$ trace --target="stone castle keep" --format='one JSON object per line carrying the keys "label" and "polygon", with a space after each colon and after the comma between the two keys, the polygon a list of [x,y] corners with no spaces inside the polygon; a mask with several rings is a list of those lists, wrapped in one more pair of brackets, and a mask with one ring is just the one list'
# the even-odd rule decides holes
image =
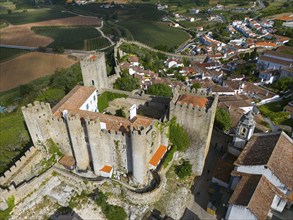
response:
{"label": "stone castle keep", "polygon": [[[111,176],[113,171],[117,174],[130,174],[131,181],[136,185],[146,185],[151,178],[150,170],[157,167],[167,150],[168,144],[168,128],[161,123],[175,117],[178,123],[184,126],[191,138],[192,145],[189,150],[188,159],[192,162],[194,172],[199,175],[202,171],[209,146],[217,102],[217,97],[212,97],[205,94],[176,88],[171,102],[166,99],[155,99],[148,95],[137,96],[129,94],[129,100],[135,101],[139,100],[139,105],[132,105],[129,109],[129,118],[125,118],[106,114],[99,113],[97,107],[98,95],[105,90],[110,90],[111,85],[117,76],[107,77],[104,54],[100,53],[86,55],[81,61],[84,86],[77,86],[70,92],[53,108],[47,103],[36,102],[21,109],[23,113],[30,135],[35,146],[41,148],[45,146],[48,139],[52,139],[60,148],[63,154],[74,159],[76,170],[81,172],[91,170],[98,176]],[[159,118],[138,115],[136,111],[145,106],[152,108],[161,108],[166,110]]]}

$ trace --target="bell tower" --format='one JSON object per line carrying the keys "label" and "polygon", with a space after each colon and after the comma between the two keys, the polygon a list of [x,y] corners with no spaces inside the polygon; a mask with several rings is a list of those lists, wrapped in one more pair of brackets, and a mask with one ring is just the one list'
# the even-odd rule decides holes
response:
{"label": "bell tower", "polygon": [[251,111],[244,115],[242,117],[238,123],[236,130],[236,134],[233,139],[233,145],[237,148],[243,149],[246,143],[252,136],[253,135],[256,123],[254,120],[254,117],[251,109]]}

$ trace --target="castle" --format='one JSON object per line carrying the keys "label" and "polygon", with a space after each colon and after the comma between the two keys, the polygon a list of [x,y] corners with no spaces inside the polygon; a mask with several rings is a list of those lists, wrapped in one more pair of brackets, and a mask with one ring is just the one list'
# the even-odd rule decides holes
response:
{"label": "castle", "polygon": [[[113,174],[125,176],[129,175],[134,185],[146,185],[150,179],[151,170],[156,169],[168,150],[168,128],[162,122],[166,121],[173,117],[186,129],[191,138],[192,145],[189,150],[188,159],[192,162],[194,172],[200,176],[209,147],[217,103],[217,98],[203,92],[190,91],[176,88],[171,102],[165,98],[155,97],[146,95],[138,96],[128,93],[130,102],[139,104],[132,104],[129,108],[129,118],[120,117],[107,114],[99,113],[97,107],[98,97],[104,90],[110,90],[111,85],[117,76],[108,77],[106,71],[105,58],[103,53],[88,54],[81,59],[81,64],[84,86],[77,86],[71,91],[53,108],[47,103],[36,102],[21,108],[33,143],[37,147],[44,147],[48,139],[52,139],[60,148],[62,152],[71,162],[67,167],[73,167],[80,172],[92,170],[95,175],[109,177]],[[140,108],[164,109],[164,113],[158,117],[148,117],[137,114]]]}

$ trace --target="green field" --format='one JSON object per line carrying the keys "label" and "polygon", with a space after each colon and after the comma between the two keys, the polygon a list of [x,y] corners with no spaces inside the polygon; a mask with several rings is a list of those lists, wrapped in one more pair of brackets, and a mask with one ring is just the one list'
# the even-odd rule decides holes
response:
{"label": "green field", "polygon": [[27,53],[29,51],[19,49],[15,49],[5,48],[0,47],[0,62],[4,62],[5,61],[16,57],[23,54]]}
{"label": "green field", "polygon": [[109,33],[116,33],[120,37],[126,38],[130,40],[134,39],[141,42],[151,46],[166,46],[170,49],[180,45],[189,38],[189,35],[185,32],[179,29],[168,27],[166,23],[161,22],[161,18],[167,13],[162,11],[157,10],[156,5],[148,4],[129,4],[122,7],[120,6],[115,6],[114,8],[106,9],[100,7],[100,4],[89,4],[84,6],[78,6],[71,9],[75,12],[89,15],[102,16],[106,22],[107,26],[106,31]]}
{"label": "green field", "polygon": [[158,22],[136,21],[130,21],[126,22],[119,22],[119,24],[123,26],[129,30],[132,34],[133,35],[135,40],[139,41],[153,47],[164,45],[168,46],[168,48],[172,48],[178,46],[184,42],[185,41],[189,39],[189,35],[185,32],[179,29],[174,28],[170,27],[165,23]]}
{"label": "green field", "polygon": [[70,27],[60,26],[56,27],[52,26],[47,26],[49,27],[33,27],[32,29],[35,33],[53,38],[54,40],[48,47],[62,46],[67,49],[84,49],[84,41],[88,39],[95,38],[100,36],[100,32],[95,29],[94,27],[81,27],[83,26],[75,27]]}
{"label": "green field", "polygon": [[76,16],[74,15],[69,13],[63,12],[60,11],[62,10],[54,9],[32,9],[34,10],[29,10],[26,12],[20,12],[9,14],[1,14],[0,16],[0,20],[4,20],[12,24],[16,25],[29,23],[43,21],[62,18]]}
{"label": "green field", "polygon": [[105,38],[103,37],[99,37],[97,38],[89,39],[85,41],[85,49],[87,50],[91,50],[102,49],[107,47],[110,46],[110,42]]}

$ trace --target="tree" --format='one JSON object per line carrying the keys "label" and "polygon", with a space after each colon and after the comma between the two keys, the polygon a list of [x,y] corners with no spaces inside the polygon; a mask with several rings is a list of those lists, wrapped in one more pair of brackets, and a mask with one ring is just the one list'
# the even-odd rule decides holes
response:
{"label": "tree", "polygon": [[140,88],[140,83],[138,79],[134,78],[127,74],[127,75],[117,79],[113,85],[113,88],[125,91],[132,91]]}
{"label": "tree", "polygon": [[183,160],[181,165],[175,166],[175,172],[180,179],[184,179],[186,177],[191,175],[192,171],[192,166],[189,161],[187,161]]}
{"label": "tree", "polygon": [[57,46],[53,48],[53,52],[58,53],[64,53],[64,47],[62,46]]}
{"label": "tree", "polygon": [[126,118],[126,115],[122,108],[118,109],[117,109],[115,113],[115,116],[123,117]]}
{"label": "tree", "polygon": [[226,131],[230,129],[232,125],[232,120],[231,120],[229,112],[226,110],[221,108],[217,108],[216,112],[215,121],[215,125],[220,129],[223,131]]}
{"label": "tree", "polygon": [[198,82],[194,83],[191,87],[192,89],[196,89],[197,90],[201,88],[201,84]]}
{"label": "tree", "polygon": [[147,90],[146,93],[149,94],[159,96],[167,97],[171,97],[172,95],[172,90],[168,85],[162,84],[155,84],[151,85]]}
{"label": "tree", "polygon": [[280,91],[284,91],[284,92],[289,90],[293,90],[293,79],[290,77],[286,77],[279,79],[275,84],[274,82],[273,87],[278,90]]}
{"label": "tree", "polygon": [[257,48],[254,48],[253,52],[250,53],[250,58],[251,60],[255,60],[256,59],[258,55],[257,50]]}
{"label": "tree", "polygon": [[190,139],[188,134],[184,128],[180,125],[177,123],[175,118],[172,118],[170,122],[169,131],[169,140],[177,147],[178,151],[185,151],[190,145]]}

